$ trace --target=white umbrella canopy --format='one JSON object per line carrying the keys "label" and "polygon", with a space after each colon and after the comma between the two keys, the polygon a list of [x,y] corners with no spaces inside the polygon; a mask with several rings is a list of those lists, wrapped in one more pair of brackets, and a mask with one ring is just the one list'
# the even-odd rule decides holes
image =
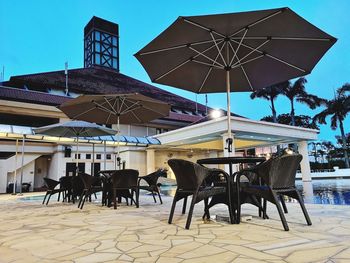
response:
{"label": "white umbrella canopy", "polygon": [[36,134],[42,134],[51,136],[64,137],[72,137],[77,138],[76,162],[76,168],[78,173],[78,165],[79,143],[79,137],[91,137],[111,135],[115,135],[118,131],[92,123],[84,121],[67,121],[69,122],[55,124],[41,127],[33,129]]}

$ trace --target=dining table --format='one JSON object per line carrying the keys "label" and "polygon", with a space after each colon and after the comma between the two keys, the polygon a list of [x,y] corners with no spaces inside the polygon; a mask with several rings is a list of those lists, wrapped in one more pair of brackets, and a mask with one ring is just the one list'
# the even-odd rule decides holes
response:
{"label": "dining table", "polygon": [[[197,160],[197,163],[201,165],[217,165],[222,164],[229,165],[229,175],[231,179],[231,183],[233,184],[232,190],[236,189],[237,187],[234,176],[236,171],[233,170],[233,165],[241,164],[253,164],[255,165],[265,161],[266,159],[265,157],[249,156],[232,156],[230,157],[220,157],[200,159]],[[224,203],[226,199],[222,196],[214,196],[211,200],[209,206],[210,207],[220,203]],[[236,197],[232,196],[229,200],[231,200],[232,207],[238,206],[240,201],[240,195],[239,191],[236,191]],[[237,218],[235,210],[233,212],[235,219],[235,223],[239,224],[240,220]],[[236,198],[236,203],[233,202]],[[233,194],[233,190],[231,194]]]}

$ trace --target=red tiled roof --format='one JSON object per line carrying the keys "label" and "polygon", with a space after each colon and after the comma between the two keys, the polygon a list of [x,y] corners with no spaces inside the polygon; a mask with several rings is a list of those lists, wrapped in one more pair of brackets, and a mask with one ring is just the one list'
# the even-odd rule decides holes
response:
{"label": "red tiled roof", "polygon": [[14,88],[6,87],[0,87],[0,99],[11,100],[39,104],[37,103],[48,105],[57,106],[70,99],[72,99],[68,97],[55,95],[47,93],[35,91],[26,90]]}

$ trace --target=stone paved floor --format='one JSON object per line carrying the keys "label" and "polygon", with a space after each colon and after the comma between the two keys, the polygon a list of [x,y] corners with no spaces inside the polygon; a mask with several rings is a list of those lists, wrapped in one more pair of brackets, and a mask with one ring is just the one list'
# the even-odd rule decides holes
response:
{"label": "stone paved floor", "polygon": [[[10,195],[0,195],[0,262],[164,262],[168,263],[177,262],[248,262],[350,262],[350,208],[345,206],[315,205],[307,205],[314,226],[306,226],[303,216],[296,203],[287,203],[290,212],[287,216],[290,232],[284,232],[273,205],[268,211],[270,220],[263,220],[255,216],[250,220],[237,225],[231,225],[222,221],[212,221],[204,223],[201,218],[202,208],[199,203],[196,207],[190,231],[184,229],[186,216],[180,215],[181,204],[176,211],[173,225],[166,224],[172,198],[164,196],[164,205],[154,204],[150,196],[141,196],[141,205],[139,209],[124,205],[115,210],[100,206],[98,203],[87,203],[82,212],[71,204],[52,202],[47,206],[43,206],[40,201],[23,202]],[[211,214],[227,216],[226,206],[217,206]],[[243,208],[244,215],[256,215],[256,209],[248,205]]]}

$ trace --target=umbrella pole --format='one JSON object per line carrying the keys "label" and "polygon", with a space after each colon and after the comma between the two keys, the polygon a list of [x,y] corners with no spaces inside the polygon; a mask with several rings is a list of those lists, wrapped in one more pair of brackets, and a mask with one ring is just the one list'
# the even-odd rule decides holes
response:
{"label": "umbrella pole", "polygon": [[79,137],[77,136],[76,152],[76,157],[75,155],[76,161],[76,176],[78,175],[79,171],[78,160],[79,162],[78,156],[79,158]]}
{"label": "umbrella pole", "polygon": [[118,114],[117,123],[117,142],[118,140],[117,149],[117,158],[119,158],[120,149],[119,146],[119,139],[120,127],[119,116]]}
{"label": "umbrella pole", "polygon": [[22,153],[21,168],[20,183],[20,193],[18,194],[22,195],[22,186],[23,178],[24,158],[24,150],[25,138],[23,134],[22,145]]}
{"label": "umbrella pole", "polygon": [[93,145],[92,152],[92,174],[94,177],[95,174],[95,170],[94,172],[95,167],[94,169],[95,159],[95,145],[93,142],[92,147]]}
{"label": "umbrella pole", "polygon": [[232,142],[233,144],[231,129],[231,119],[230,94],[230,71],[228,70],[226,70],[226,80],[227,98],[227,133],[226,146],[229,153],[233,152],[232,151]]}
{"label": "umbrella pole", "polygon": [[104,170],[106,170],[106,139],[104,142]]}
{"label": "umbrella pole", "polygon": [[19,142],[17,138],[16,141],[16,146],[15,161],[14,177],[13,182],[13,195],[17,194],[16,193],[16,189],[17,181],[16,183],[17,177],[17,165],[18,149],[18,142]]}

